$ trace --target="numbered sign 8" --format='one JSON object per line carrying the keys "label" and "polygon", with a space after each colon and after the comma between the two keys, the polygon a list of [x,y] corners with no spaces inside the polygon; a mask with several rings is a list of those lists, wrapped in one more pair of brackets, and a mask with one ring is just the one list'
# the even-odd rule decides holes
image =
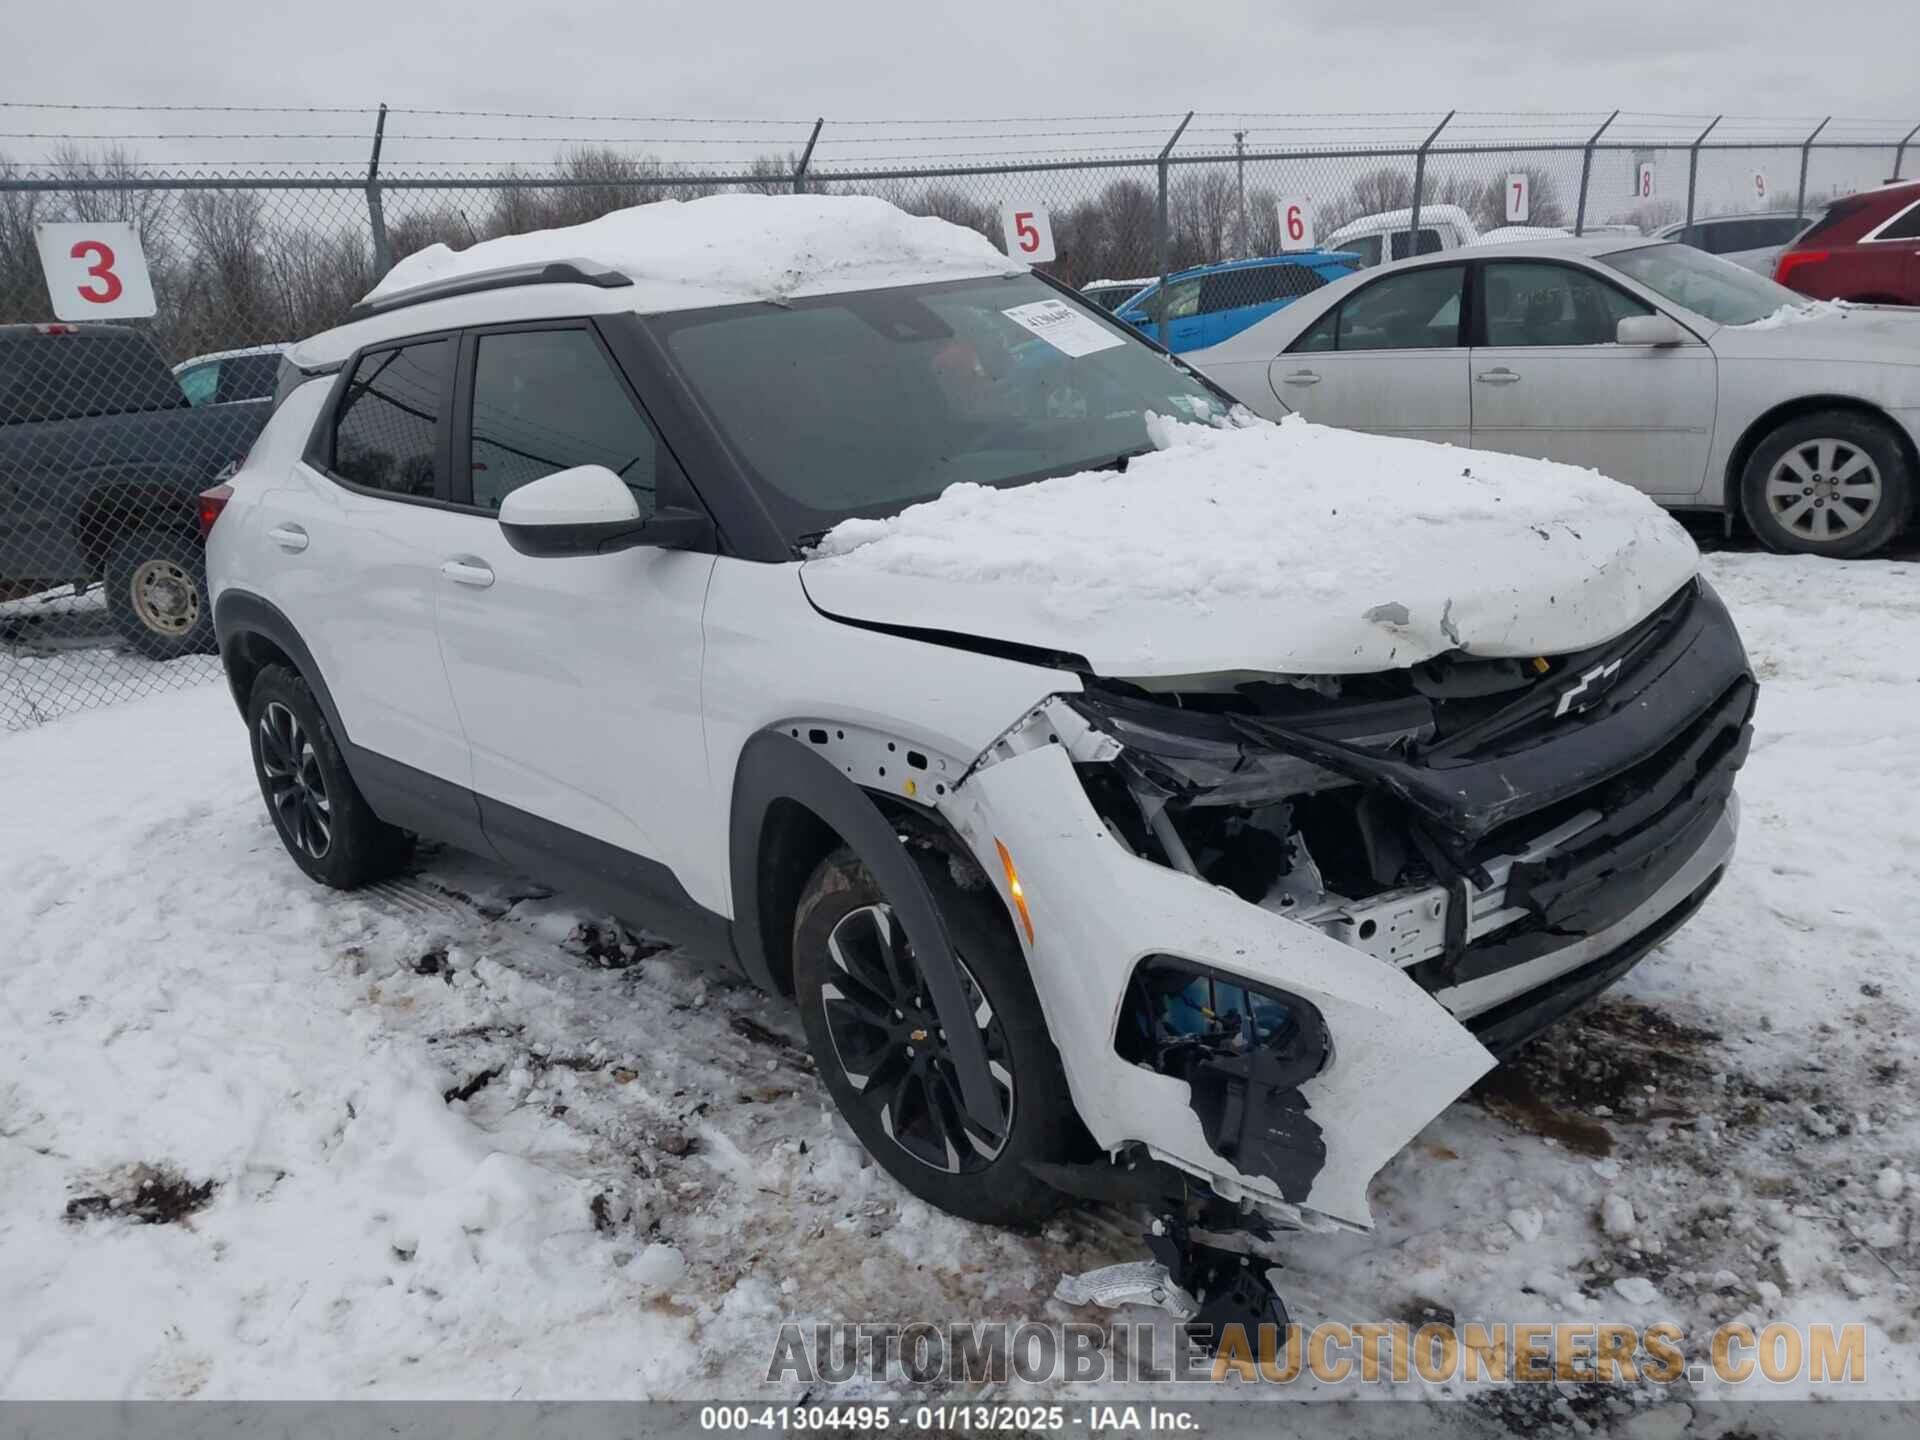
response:
{"label": "numbered sign 8", "polygon": [[1055,260],[1056,253],[1048,212],[1042,205],[1016,201],[1004,204],[1002,208],[1003,230],[1007,252],[1011,257],[1030,263],[1039,263]]}
{"label": "numbered sign 8", "polygon": [[1650,162],[1641,162],[1638,167],[1638,176],[1636,190],[1638,198],[1644,200],[1651,199],[1654,194],[1654,165]]}
{"label": "numbered sign 8", "polygon": [[1753,190],[1755,202],[1764,204],[1768,197],[1768,186],[1767,177],[1764,171],[1756,169],[1753,173]]}
{"label": "numbered sign 8", "polygon": [[1284,252],[1305,251],[1316,248],[1313,216],[1309,199],[1305,197],[1280,198],[1277,202],[1281,237],[1280,249]]}
{"label": "numbered sign 8", "polygon": [[153,290],[140,239],[131,225],[116,222],[44,223],[36,227],[37,245],[55,317],[67,321],[80,321],[150,317],[157,313]]}
{"label": "numbered sign 8", "polygon": [[1507,174],[1505,185],[1505,218],[1509,224],[1525,224],[1530,218],[1530,177],[1525,171]]}

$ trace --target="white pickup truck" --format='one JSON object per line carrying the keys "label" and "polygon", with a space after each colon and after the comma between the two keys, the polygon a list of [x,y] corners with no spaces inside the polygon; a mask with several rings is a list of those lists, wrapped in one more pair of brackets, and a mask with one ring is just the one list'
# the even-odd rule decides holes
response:
{"label": "white pickup truck", "polygon": [[[1475,245],[1510,243],[1572,233],[1561,227],[1509,225],[1482,233],[1464,208],[1450,204],[1422,205],[1416,243],[1410,231],[1412,212],[1408,208],[1362,216],[1331,232],[1323,241],[1324,249],[1351,253],[1359,256],[1359,268],[1366,268],[1388,261]],[[1588,234],[1616,230],[1632,235],[1640,233],[1633,226],[1587,226]]]}

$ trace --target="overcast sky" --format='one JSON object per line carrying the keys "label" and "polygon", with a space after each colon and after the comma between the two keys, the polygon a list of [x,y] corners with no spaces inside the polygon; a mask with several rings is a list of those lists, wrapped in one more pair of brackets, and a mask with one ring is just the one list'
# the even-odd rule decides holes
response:
{"label": "overcast sky", "polygon": [[[1120,0],[1070,6],[979,0],[940,4],[863,0],[578,0],[544,7],[490,0],[428,6],[397,0],[336,0],[318,7],[265,0],[91,0],[82,10],[50,0],[4,0],[9,100],[162,104],[351,105],[730,117],[856,117],[1053,116],[1174,111],[1610,110],[1881,117],[1900,131],[1920,119],[1912,0],[1742,0],[1738,2],[1489,0],[1455,13],[1431,0],[1373,0],[1347,5],[1280,5],[1273,0],[1175,4]],[[45,112],[0,111],[5,131],[56,129]],[[23,159],[39,142],[11,138],[0,145]],[[145,129],[147,118],[120,117],[127,130]]]}

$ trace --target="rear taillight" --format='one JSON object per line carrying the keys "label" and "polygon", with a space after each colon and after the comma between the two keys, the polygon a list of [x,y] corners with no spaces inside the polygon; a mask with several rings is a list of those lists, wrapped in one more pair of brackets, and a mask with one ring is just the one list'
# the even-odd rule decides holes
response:
{"label": "rear taillight", "polygon": [[196,511],[199,530],[203,540],[207,538],[233,494],[232,486],[224,483],[212,487],[200,493],[197,499]]}
{"label": "rear taillight", "polygon": [[1831,252],[1822,250],[1790,251],[1782,254],[1778,262],[1774,278],[1776,283],[1786,285],[1790,283],[1788,278],[1792,271],[1804,265],[1826,261],[1830,258]]}

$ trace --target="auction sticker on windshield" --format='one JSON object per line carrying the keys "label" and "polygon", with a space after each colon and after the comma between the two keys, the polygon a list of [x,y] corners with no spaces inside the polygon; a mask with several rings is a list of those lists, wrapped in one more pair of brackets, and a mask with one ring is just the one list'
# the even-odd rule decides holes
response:
{"label": "auction sticker on windshield", "polygon": [[1078,357],[1125,344],[1124,339],[1060,300],[1048,300],[1014,307],[1003,311],[1006,316],[1070,357]]}

